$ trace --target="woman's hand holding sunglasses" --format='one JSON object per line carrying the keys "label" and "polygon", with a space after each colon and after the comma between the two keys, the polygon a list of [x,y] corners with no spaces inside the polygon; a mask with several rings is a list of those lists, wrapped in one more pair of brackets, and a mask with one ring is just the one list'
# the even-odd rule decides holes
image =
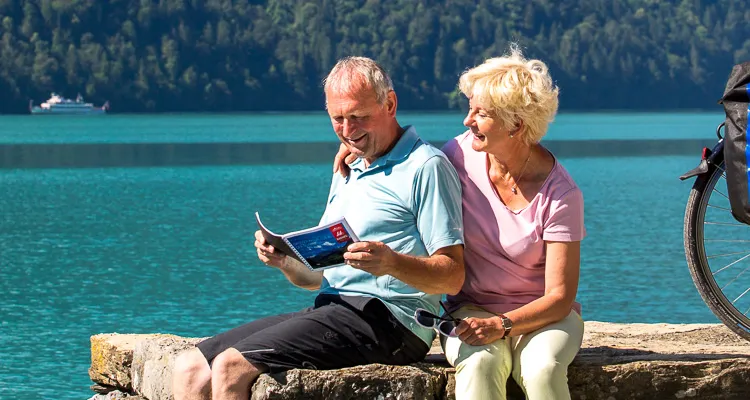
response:
{"label": "woman's hand holding sunglasses", "polygon": [[438,302],[446,312],[445,316],[441,316],[434,314],[427,310],[421,308],[417,308],[414,315],[415,322],[421,326],[428,328],[434,328],[442,335],[449,337],[457,337],[456,326],[462,321],[454,317],[448,312],[442,301]]}
{"label": "woman's hand holding sunglasses", "polygon": [[469,317],[462,320],[456,327],[455,331],[458,337],[464,342],[470,345],[477,346],[485,345],[496,341],[502,338],[505,331],[499,318],[500,317],[480,318]]}

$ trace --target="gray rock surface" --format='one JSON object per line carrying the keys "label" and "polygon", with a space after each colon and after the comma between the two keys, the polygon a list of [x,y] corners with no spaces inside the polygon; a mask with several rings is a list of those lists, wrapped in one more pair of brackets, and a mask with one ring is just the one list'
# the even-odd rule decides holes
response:
{"label": "gray rock surface", "polygon": [[148,400],[143,397],[122,392],[118,390],[114,390],[105,394],[96,394],[87,400]]}
{"label": "gray rock surface", "polygon": [[[583,348],[569,370],[569,385],[573,399],[674,399],[689,398],[712,399],[750,399],[750,343],[736,336],[721,324],[672,325],[668,324],[620,324],[587,322]],[[454,369],[448,366],[436,341],[425,362],[403,367],[376,364],[331,371],[295,370],[284,373],[261,376],[253,387],[252,400],[279,399],[454,399]],[[108,335],[92,336],[92,366],[90,373],[92,380],[104,387],[129,388],[123,392],[149,400],[171,399],[171,372],[177,355],[200,340],[169,335]],[[519,389],[510,383],[512,398],[522,398]]]}
{"label": "gray rock surface", "polygon": [[136,344],[133,351],[132,374],[132,383],[135,393],[139,394],[150,400],[165,399],[172,399],[171,385],[172,375],[175,359],[183,351],[193,347],[201,338],[184,338],[172,335],[160,335],[147,340],[143,340]]}
{"label": "gray rock surface", "polygon": [[262,375],[254,385],[251,400],[289,399],[308,399],[315,400],[338,399],[391,399],[408,400],[445,398],[446,377],[446,368],[424,363],[411,366],[398,367],[377,364],[330,371],[294,370],[284,374]]}
{"label": "gray rock surface", "polygon": [[114,334],[101,334],[90,337],[91,347],[91,364],[89,370],[89,376],[95,383],[127,391],[132,390],[131,379],[131,367],[133,352],[136,343],[150,338],[154,335],[144,335],[130,334],[126,335]]}

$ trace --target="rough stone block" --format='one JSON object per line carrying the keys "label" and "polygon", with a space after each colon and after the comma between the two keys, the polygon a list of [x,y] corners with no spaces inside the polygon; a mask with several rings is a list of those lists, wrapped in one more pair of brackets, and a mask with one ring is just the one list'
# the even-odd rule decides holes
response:
{"label": "rough stone block", "polygon": [[87,400],[149,400],[136,395],[134,396],[127,393],[124,393],[118,390],[114,390],[116,391],[111,391],[105,394],[96,394]]}
{"label": "rough stone block", "polygon": [[269,375],[265,374],[260,377],[253,387],[251,400],[278,400],[305,399],[316,400],[339,399],[391,399],[408,400],[445,398],[446,376],[445,368],[425,363],[420,363],[410,366],[392,366],[376,364],[330,371],[294,370],[284,373]]}
{"label": "rough stone block", "polygon": [[132,390],[131,378],[131,365],[135,344],[154,336],[146,334],[139,335],[137,334],[99,334],[90,337],[91,347],[91,364],[89,370],[89,375],[93,382],[127,391]]}
{"label": "rough stone block", "polygon": [[[587,321],[582,350],[569,369],[569,385],[573,399],[665,399],[669,398],[734,399],[749,399],[750,393],[750,343],[738,337],[721,324],[672,325],[668,324],[616,324]],[[357,399],[454,399],[454,371],[446,362],[436,342],[425,362],[403,367],[376,364],[331,371],[297,370],[260,377],[253,387],[251,400],[352,398]],[[200,340],[167,335],[96,335],[92,340],[92,378],[98,384],[121,388],[131,386],[129,393],[150,400],[171,400],[171,372],[177,355]],[[524,398],[517,388],[509,391],[511,399]]]}
{"label": "rough stone block", "polygon": [[139,342],[133,349],[132,374],[132,386],[136,393],[150,400],[165,399],[172,399],[171,383],[172,379],[172,372],[176,358],[183,351],[192,347],[202,339],[196,338],[184,338],[172,335],[153,335],[152,337]]}

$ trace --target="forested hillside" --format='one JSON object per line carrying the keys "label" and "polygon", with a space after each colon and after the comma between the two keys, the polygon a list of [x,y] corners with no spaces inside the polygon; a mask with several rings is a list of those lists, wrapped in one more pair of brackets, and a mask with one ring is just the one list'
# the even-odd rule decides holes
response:
{"label": "forested hillside", "polygon": [[24,112],[29,99],[42,101],[54,90],[71,97],[79,92],[96,104],[108,99],[116,112],[165,111],[298,110],[322,108],[320,81],[339,56],[367,55],[381,62],[393,76],[402,109],[440,109],[457,106],[456,79],[463,69],[504,52],[510,40],[519,41],[529,55],[547,61],[561,90],[563,110],[714,108],[733,63],[750,60],[750,0],[737,0],[264,0],[0,0],[0,112]]}

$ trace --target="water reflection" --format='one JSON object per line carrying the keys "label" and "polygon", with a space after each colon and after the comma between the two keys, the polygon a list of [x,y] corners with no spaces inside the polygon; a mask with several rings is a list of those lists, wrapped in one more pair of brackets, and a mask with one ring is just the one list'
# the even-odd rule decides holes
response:
{"label": "water reflection", "polygon": [[[258,143],[238,142],[234,143],[106,143],[84,144],[0,144],[0,168],[62,168],[117,167],[254,165],[326,163],[331,161],[339,145],[335,142],[293,143]],[[702,147],[711,147],[714,141],[701,139],[666,140],[595,140],[545,141],[545,145],[560,158],[594,157],[693,155],[699,156]],[[444,142],[434,142],[438,147]]]}

